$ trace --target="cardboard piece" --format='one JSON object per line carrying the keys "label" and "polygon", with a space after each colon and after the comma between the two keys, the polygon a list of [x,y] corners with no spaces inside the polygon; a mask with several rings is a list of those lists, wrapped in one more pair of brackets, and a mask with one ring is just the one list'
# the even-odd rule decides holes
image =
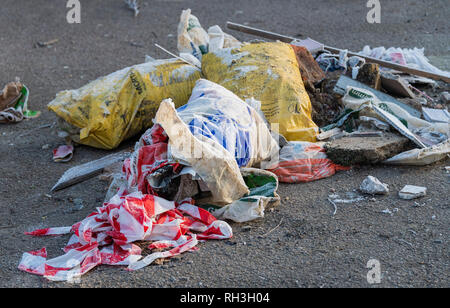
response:
{"label": "cardboard piece", "polygon": [[403,97],[415,98],[414,94],[411,90],[408,85],[408,82],[406,81],[402,78],[396,75],[384,72],[382,72],[381,75],[381,83],[383,88],[387,91],[395,95]]}

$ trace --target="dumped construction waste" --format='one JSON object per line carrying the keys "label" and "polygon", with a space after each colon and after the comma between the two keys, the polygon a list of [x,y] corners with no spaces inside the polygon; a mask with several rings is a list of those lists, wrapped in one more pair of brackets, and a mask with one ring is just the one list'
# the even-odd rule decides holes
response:
{"label": "dumped construction waste", "polygon": [[[182,12],[178,29],[178,57],[158,60],[148,57],[148,61],[98,78],[79,89],[59,92],[48,107],[59,119],[58,132],[66,144],[54,151],[54,161],[63,163],[75,156],[73,144],[109,150],[117,149],[127,139],[140,137],[134,148],[68,170],[52,190],[60,190],[88,179],[115,165],[109,177],[110,185],[105,202],[84,219],[70,226],[40,229],[27,234],[34,236],[72,235],[62,256],[48,260],[46,249],[24,253],[18,269],[56,281],[73,281],[99,265],[121,265],[132,271],[148,266],[158,259],[165,259],[198,249],[199,243],[208,240],[226,240],[233,236],[232,223],[242,223],[265,218],[269,209],[280,205],[279,184],[312,182],[350,170],[354,165],[373,164],[420,166],[447,159],[450,153],[449,140],[448,100],[438,105],[425,92],[429,84],[448,82],[449,74],[431,66],[421,50],[375,49],[366,48],[357,54],[328,47],[311,39],[302,41],[252,28],[232,24],[230,28],[280,39],[276,41],[241,42],[217,26],[205,30],[189,9]],[[0,123],[14,121],[2,114],[16,110],[23,115],[27,108],[16,105],[29,91],[21,84],[9,84],[0,97]],[[369,176],[359,189],[368,195],[385,195],[390,193],[389,185]],[[421,198],[428,188],[408,186],[397,194],[404,199]],[[334,205],[347,202],[335,194],[328,199]],[[411,105],[399,99],[406,97],[416,103]],[[366,198],[358,195],[349,203]],[[385,64],[395,57],[397,63]]]}

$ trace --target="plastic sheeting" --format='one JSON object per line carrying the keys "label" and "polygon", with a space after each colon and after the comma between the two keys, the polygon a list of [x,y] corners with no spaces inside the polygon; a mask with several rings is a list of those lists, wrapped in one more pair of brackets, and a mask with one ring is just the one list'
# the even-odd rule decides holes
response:
{"label": "plastic sheeting", "polygon": [[320,144],[305,142],[290,142],[280,150],[280,154],[279,161],[269,164],[266,169],[277,175],[280,182],[291,183],[309,182],[332,176],[338,171],[343,170],[349,170],[350,168],[341,166],[333,163],[330,159],[328,159],[324,149]]}
{"label": "plastic sheeting", "polygon": [[169,159],[192,167],[203,180],[211,191],[213,196],[213,203],[219,205],[229,204],[250,193],[240,173],[239,166],[250,167],[270,157],[278,151],[278,146],[257,111],[224,88],[207,80],[199,80],[187,105],[177,111],[170,100],[163,101],[157,113],[156,120],[164,129],[169,138]]}
{"label": "plastic sheeting", "polygon": [[[128,270],[138,270],[152,263],[158,258],[169,258],[185,252],[195,250],[199,241],[227,239],[232,237],[232,229],[226,222],[218,220],[208,212],[195,206],[190,199],[180,203],[171,202],[155,196],[143,194],[139,192],[131,194],[118,194],[102,207],[98,209],[82,221],[70,227],[54,228],[33,231],[26,234],[36,236],[53,236],[71,233],[73,234],[64,250],[65,254],[59,257],[48,259],[46,249],[24,253],[18,268],[29,273],[43,276],[49,280],[58,281],[73,281],[89,271],[99,265],[117,265],[128,266]],[[141,247],[134,243],[138,241],[147,241],[152,242],[147,248],[151,250],[171,249],[164,251],[154,252],[143,258]]]}
{"label": "plastic sheeting", "polygon": [[272,128],[289,140],[296,141],[306,141],[315,142],[318,129],[317,125],[312,121],[311,114],[312,108],[310,100],[304,86],[295,53],[292,47],[288,44],[278,42],[276,43],[264,43],[246,44],[239,48],[226,48],[206,54],[202,60],[202,70],[205,78],[221,85],[234,93],[243,100],[254,98],[261,102],[261,108],[270,124],[275,124]]}
{"label": "plastic sheeting", "polygon": [[47,107],[65,121],[63,128],[75,142],[102,149],[114,149],[123,141],[150,127],[160,102],[164,99],[171,97],[177,107],[184,105],[188,100],[195,82],[202,76],[199,69],[180,60],[171,59],[169,60],[157,60],[123,69],[94,81],[77,90],[65,91],[58,93],[56,98]]}

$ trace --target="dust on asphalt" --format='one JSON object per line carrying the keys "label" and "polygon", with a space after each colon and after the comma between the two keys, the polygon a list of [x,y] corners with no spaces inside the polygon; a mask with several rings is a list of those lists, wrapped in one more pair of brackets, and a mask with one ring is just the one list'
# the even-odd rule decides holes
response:
{"label": "dust on asphalt", "polygon": [[[40,110],[44,113],[37,119],[0,127],[0,268],[1,286],[28,287],[255,287],[368,287],[366,264],[372,258],[381,262],[382,280],[380,287],[449,287],[449,185],[445,180],[444,163],[418,168],[371,166],[356,168],[316,182],[297,185],[281,185],[279,193],[284,200],[280,206],[266,213],[266,219],[245,224],[232,224],[235,234],[232,240],[203,243],[198,252],[186,254],[164,265],[152,266],[131,274],[122,268],[100,267],[83,277],[80,284],[51,283],[18,270],[17,266],[23,252],[47,246],[50,257],[59,255],[68,237],[44,238],[31,238],[22,234],[26,231],[47,226],[68,226],[84,218],[102,203],[107,185],[96,178],[47,197],[49,190],[67,168],[104,156],[108,152],[85,147],[77,147],[73,161],[67,164],[54,164],[51,159],[51,149],[60,144],[60,140],[47,125],[57,120],[45,107],[60,90],[77,88],[98,77],[143,61],[146,53],[158,59],[168,57],[153,45],[158,44],[176,51],[176,31],[181,9],[191,8],[205,27],[217,24],[224,28],[227,20],[293,36],[308,36],[332,46],[358,51],[366,44],[373,46],[425,47],[427,55],[443,69],[450,69],[448,39],[449,27],[447,1],[395,1],[382,2],[382,24],[370,26],[365,19],[367,11],[364,1],[347,1],[344,5],[332,1],[171,1],[165,0],[145,1],[138,18],[120,1],[82,0],[82,22],[78,25],[67,25],[65,2],[48,0],[3,0],[0,12],[0,84],[5,84],[18,76],[31,90],[30,104],[33,110]],[[348,205],[339,205],[335,217],[333,206],[326,200],[329,194],[355,190],[367,175],[372,175],[391,186],[389,195]],[[400,200],[396,194],[406,184],[428,187],[428,195],[416,202]],[[35,42],[60,40],[48,48],[34,48]],[[232,32],[238,39],[249,40],[255,37]],[[73,199],[83,199],[84,209],[75,205]],[[120,149],[133,146],[135,139],[122,145]],[[387,209],[393,211],[392,215],[381,213]],[[49,150],[41,149],[48,144]]]}

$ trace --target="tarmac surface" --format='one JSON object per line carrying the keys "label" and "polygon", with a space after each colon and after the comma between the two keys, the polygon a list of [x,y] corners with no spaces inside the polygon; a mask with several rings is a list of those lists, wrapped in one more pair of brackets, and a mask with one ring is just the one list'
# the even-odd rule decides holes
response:
{"label": "tarmac surface", "polygon": [[[60,256],[69,237],[33,238],[25,236],[24,232],[43,227],[68,226],[83,219],[102,203],[107,187],[105,183],[96,178],[48,196],[50,189],[68,168],[103,156],[108,152],[79,146],[72,161],[66,164],[53,164],[51,150],[62,142],[47,125],[56,122],[56,116],[47,111],[46,106],[60,90],[78,88],[90,81],[124,67],[143,62],[146,53],[155,58],[168,58],[154,43],[176,52],[177,26],[182,9],[190,8],[205,28],[217,24],[242,41],[256,38],[227,30],[224,25],[228,20],[288,35],[302,37],[309,36],[328,45],[358,51],[365,46],[425,47],[425,52],[440,68],[449,70],[449,8],[447,0],[412,1],[382,1],[381,25],[366,23],[366,1],[286,1],[199,1],[165,0],[145,1],[139,16],[135,18],[122,1],[82,0],[81,24],[67,24],[66,19],[66,0],[3,0],[0,9],[0,82],[1,86],[19,76],[31,91],[30,109],[43,111],[39,118],[14,125],[0,125],[0,287],[303,287],[450,287],[449,227],[450,219],[449,185],[446,180],[444,168],[448,162],[425,167],[387,167],[382,165],[359,167],[316,182],[296,185],[281,185],[279,192],[283,202],[262,220],[244,224],[231,224],[236,235],[228,241],[211,241],[200,245],[199,252],[185,254],[164,265],[154,265],[133,273],[120,268],[101,266],[82,277],[80,284],[53,283],[20,271],[17,267],[23,252],[47,247],[50,257]],[[333,205],[326,200],[331,192],[343,193],[357,189],[367,175],[372,175],[389,184],[391,194],[353,204],[339,205],[335,216]],[[397,193],[406,184],[427,186],[429,195],[416,201],[400,200]],[[373,258],[381,263],[381,284],[370,285],[367,280],[367,264]],[[36,42],[60,40],[49,48],[34,47]],[[84,209],[75,207],[73,199],[83,199]],[[133,147],[135,139],[122,145],[120,149]],[[388,208],[393,214],[383,213]]]}

